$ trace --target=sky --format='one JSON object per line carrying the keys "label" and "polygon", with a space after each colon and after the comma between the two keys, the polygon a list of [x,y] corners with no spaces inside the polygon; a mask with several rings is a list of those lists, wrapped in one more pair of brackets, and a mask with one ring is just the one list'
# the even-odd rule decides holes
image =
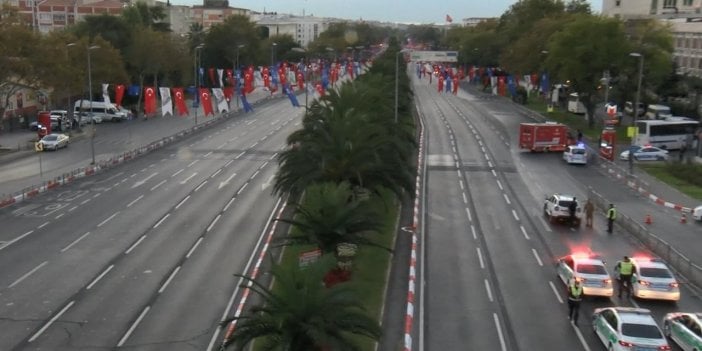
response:
{"label": "sky", "polygon": [[[353,20],[374,20],[392,22],[424,24],[435,23],[439,24],[444,23],[447,14],[453,18],[454,23],[460,22],[461,18],[476,17],[498,17],[508,9],[517,0],[443,0],[439,2],[420,0],[229,0],[229,5],[233,7],[244,8],[259,12],[265,11],[298,15],[311,15],[321,17],[332,17]],[[171,4],[186,5],[201,5],[203,0],[171,0]],[[601,10],[602,0],[589,0],[595,13]]]}

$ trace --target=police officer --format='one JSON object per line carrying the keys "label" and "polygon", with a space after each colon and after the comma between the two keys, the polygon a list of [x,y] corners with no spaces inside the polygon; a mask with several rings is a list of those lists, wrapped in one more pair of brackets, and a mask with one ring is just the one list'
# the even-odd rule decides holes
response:
{"label": "police officer", "polygon": [[622,298],[621,297],[625,282],[626,284],[627,294],[628,298],[631,294],[631,288],[630,286],[634,267],[633,264],[627,256],[624,256],[622,261],[619,261],[615,267],[615,271],[619,272],[619,290],[618,297]]}
{"label": "police officer", "polygon": [[607,217],[608,223],[607,232],[611,234],[613,231],[613,225],[615,218],[616,220],[617,213],[616,209],[613,204],[610,204],[607,213]]}
{"label": "police officer", "polygon": [[574,279],[572,283],[568,287],[568,300],[569,314],[569,318],[576,326],[578,323],[578,319],[579,313],[580,303],[582,299],[583,289],[579,281]]}

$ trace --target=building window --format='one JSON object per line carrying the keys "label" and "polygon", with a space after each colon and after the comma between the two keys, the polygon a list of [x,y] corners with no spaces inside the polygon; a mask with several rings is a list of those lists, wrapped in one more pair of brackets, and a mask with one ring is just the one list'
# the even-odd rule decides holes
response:
{"label": "building window", "polygon": [[663,7],[666,8],[673,8],[677,7],[677,0],[664,0]]}
{"label": "building window", "polygon": [[657,14],[658,6],[658,0],[651,0],[651,3],[650,14]]}
{"label": "building window", "polygon": [[693,0],[683,0],[683,5],[686,6],[692,6],[693,4]]}
{"label": "building window", "polygon": [[622,6],[621,5],[621,0],[616,0],[615,2],[615,6],[618,7]]}

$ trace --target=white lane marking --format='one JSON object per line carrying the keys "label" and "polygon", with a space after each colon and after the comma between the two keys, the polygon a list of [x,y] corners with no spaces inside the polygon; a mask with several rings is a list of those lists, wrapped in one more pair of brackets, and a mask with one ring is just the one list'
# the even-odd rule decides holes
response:
{"label": "white lane marking", "polygon": [[220,219],[221,215],[222,214],[218,214],[208,227],[206,230],[206,232],[209,232],[217,222]]}
{"label": "white lane marking", "polygon": [[[100,196],[101,194],[102,193],[97,193],[93,195],[93,198],[96,198]],[[117,184],[115,185],[113,185],[113,187],[117,185],[119,185]],[[108,190],[110,189],[106,189],[106,191]]]}
{"label": "white lane marking", "polygon": [[[494,167],[491,161],[488,160],[488,164],[489,168],[493,168]],[[487,159],[487,156],[486,157]]]}
{"label": "white lane marking", "polygon": [[471,212],[469,208],[465,208],[467,215],[469,221],[472,222],[472,217]]}
{"label": "white lane marking", "polygon": [[178,266],[171,274],[158,291],[159,295],[160,294],[164,291],[171,281],[179,271],[181,268],[181,266]]}
{"label": "white lane marking", "polygon": [[508,194],[503,193],[503,196],[504,198],[507,203],[507,204],[511,205],[511,201],[510,201],[508,196],[506,195]]}
{"label": "white lane marking", "polygon": [[220,145],[215,149],[219,149],[218,150],[224,147],[224,145],[225,147],[227,143],[224,143]]}
{"label": "white lane marking", "polygon": [[492,173],[494,177],[497,177],[497,174],[495,170],[493,169],[491,169],[491,173]]}
{"label": "white lane marking", "polygon": [[50,223],[50,221],[49,223],[48,221],[44,223],[37,227],[37,229],[40,229],[44,227]]}
{"label": "white lane marking", "polygon": [[235,160],[238,159],[245,154],[245,151],[243,151],[234,158]]}
{"label": "white lane marking", "polygon": [[464,185],[463,180],[459,180],[459,185],[462,190],[464,190]]}
{"label": "white lane marking", "polygon": [[250,178],[250,179],[254,179],[260,172],[258,169]]}
{"label": "white lane marking", "polygon": [[113,264],[108,267],[97,277],[86,287],[86,290],[89,290],[100,280],[109,272],[114,268],[114,264]]}
{"label": "white lane marking", "polygon": [[575,331],[575,332],[585,351],[590,351],[590,349],[582,334],[580,330],[577,326],[572,323],[571,324],[571,325]]}
{"label": "white lane marking", "polygon": [[562,304],[564,303],[562,298],[561,298],[560,294],[556,288],[553,282],[551,281],[549,281],[549,284],[556,297],[560,304]]}
{"label": "white lane marking", "polygon": [[117,212],[113,214],[109,217],[97,225],[97,227],[100,227],[108,222],[112,219],[121,212],[119,211],[117,211]]}
{"label": "white lane marking", "polygon": [[483,258],[480,247],[476,247],[477,252],[480,264],[481,269],[483,269],[485,268]]}
{"label": "white lane marking", "polygon": [[125,252],[125,254],[128,254],[137,246],[146,238],[146,235],[142,235],[138,240],[138,241],[133,244]]}
{"label": "white lane marking", "polygon": [[130,207],[141,199],[142,199],[144,195],[143,194],[141,195],[134,200],[128,204],[127,203],[127,207]]}
{"label": "white lane marking", "polygon": [[186,258],[189,258],[192,254],[197,248],[200,244],[203,239],[203,237],[200,237],[196,242],[191,248],[186,255]]}
{"label": "white lane marking", "polygon": [[465,194],[466,193],[462,193],[462,197],[464,204],[467,204],[468,202],[468,200]]}
{"label": "white lane marking", "polygon": [[138,173],[133,173],[135,174],[131,174],[130,177],[131,178],[135,177],[137,174]]}
{"label": "white lane marking", "polygon": [[186,178],[182,181],[179,183],[182,185],[186,184],[187,182],[195,176],[197,175],[197,172],[194,173],[188,177]]}
{"label": "white lane marking", "polygon": [[75,303],[75,301],[71,301],[57,314],[53,317],[36,333],[28,340],[29,344],[35,340],[45,331],[57,320]]}
{"label": "white lane marking", "polygon": [[226,211],[229,207],[235,200],[236,198],[232,197],[234,198],[231,198],[230,200],[227,204],[223,209],[222,212]]}
{"label": "white lane marking", "polygon": [[67,211],[71,212],[78,208],[78,206],[75,206],[71,208]]}
{"label": "white lane marking", "polygon": [[248,182],[244,184],[243,185],[239,190],[238,190],[236,194],[237,196],[240,195],[241,192],[245,189],[248,184]]}
{"label": "white lane marking", "polygon": [[90,234],[90,232],[87,232],[75,240],[73,242],[62,249],[61,248],[60,252],[64,252],[68,250],[75,245],[80,241]]}
{"label": "white lane marking", "polygon": [[504,190],[502,185],[499,179],[496,180],[496,181],[500,190]]}
{"label": "white lane marking", "polygon": [[522,226],[520,226],[520,228],[524,236],[527,240],[530,240],[530,238],[526,231],[526,229]]}
{"label": "white lane marking", "polygon": [[83,205],[89,202],[91,199],[87,199],[83,201],[79,204],[82,205]]}
{"label": "white lane marking", "polygon": [[208,182],[207,180],[204,180],[199,186],[194,189],[194,192],[196,192]]}
{"label": "white lane marking", "polygon": [[533,247],[532,250],[532,251],[535,258],[540,266],[543,266],[543,263],[539,256],[537,252]]}
{"label": "white lane marking", "polygon": [[62,213],[60,214],[55,217],[55,219],[59,219],[65,215],[65,213]]}
{"label": "white lane marking", "polygon": [[190,195],[188,195],[175,206],[175,209],[179,209],[180,206],[187,201],[190,197]]}
{"label": "white lane marking", "polygon": [[507,350],[505,341],[502,330],[500,324],[499,318],[496,313],[493,313],[494,321],[498,332],[498,336],[500,341],[501,349],[502,351],[506,351]]}
{"label": "white lane marking", "polygon": [[[487,161],[491,160],[490,159],[487,153],[485,153],[484,156]],[[492,165],[489,161],[490,167],[492,167]]]}
{"label": "white lane marking", "polygon": [[258,145],[259,142],[258,141],[254,143],[249,147],[249,149],[253,148]]}
{"label": "white lane marking", "polygon": [[192,166],[200,160],[197,159],[191,162],[191,163],[186,166],[186,168],[188,168]]}
{"label": "white lane marking", "polygon": [[48,261],[45,261],[40,264],[19,278],[9,285],[8,288],[11,288],[15,286],[43,267],[44,265],[48,264]]}
{"label": "white lane marking", "polygon": [[225,163],[224,167],[228,167],[231,163],[233,163],[234,160],[230,160],[226,163]]}
{"label": "white lane marking", "polygon": [[222,170],[221,168],[219,169],[218,169],[215,173],[210,176],[210,178],[213,178],[219,174]]}
{"label": "white lane marking", "polygon": [[131,334],[136,328],[141,321],[143,319],[150,309],[150,306],[147,306],[142,312],[137,319],[120,340],[118,344],[117,343],[117,347],[119,347],[123,346]]}
{"label": "white lane marking", "polygon": [[211,151],[207,153],[202,156],[205,157],[205,158],[210,156],[213,152]]}
{"label": "white lane marking", "polygon": [[179,170],[172,175],[171,177],[175,177],[176,176],[185,170],[183,169],[181,169]]}
{"label": "white lane marking", "polygon": [[155,172],[153,173],[147,177],[134,183],[134,184],[131,188],[133,189],[138,187],[142,185],[149,180],[154,177],[159,173],[157,172]]}
{"label": "white lane marking", "polygon": [[474,240],[477,240],[477,235],[475,229],[475,228],[471,223],[471,230]]}
{"label": "white lane marking", "polygon": [[271,175],[261,186],[261,190],[264,190],[271,185],[274,181],[275,175]]}
{"label": "white lane marking", "polygon": [[229,139],[229,141],[233,141],[237,139],[238,137],[239,136],[234,136],[234,137]]}
{"label": "white lane marking", "polygon": [[166,220],[170,215],[171,214],[167,214],[159,220],[153,227],[154,229],[161,225],[162,223],[162,222]]}
{"label": "white lane marking", "polygon": [[151,188],[150,191],[153,191],[165,183],[166,183],[166,180],[165,179],[163,180]]}
{"label": "white lane marking", "polygon": [[515,210],[513,209],[512,208],[512,213],[514,218],[515,218],[516,221],[520,221],[520,219],[517,214]]}
{"label": "white lane marking", "polygon": [[218,187],[218,190],[225,186],[229,184],[229,183],[236,175],[236,173],[234,173],[227,178],[227,179],[222,182],[221,181]]}
{"label": "white lane marking", "polygon": [[489,283],[487,279],[484,280],[485,287],[488,297],[491,303],[492,302],[494,301],[493,298],[491,290]]}

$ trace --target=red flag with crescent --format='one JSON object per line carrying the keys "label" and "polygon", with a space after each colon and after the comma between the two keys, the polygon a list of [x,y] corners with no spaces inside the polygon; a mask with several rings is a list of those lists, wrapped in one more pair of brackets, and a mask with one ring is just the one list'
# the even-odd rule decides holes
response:
{"label": "red flag with crescent", "polygon": [[203,108],[203,110],[206,117],[208,114],[212,114],[214,117],[214,113],[211,100],[211,95],[208,88],[200,88],[199,91]]}
{"label": "red flag with crescent", "polygon": [[121,106],[121,103],[123,99],[125,91],[125,86],[121,84],[115,86],[115,103],[117,107]]}
{"label": "red flag with crescent", "polygon": [[320,96],[324,96],[324,89],[321,83],[322,82],[317,82],[315,86],[317,92]]}
{"label": "red flag with crescent", "polygon": [[183,88],[179,87],[176,87],[172,88],[172,94],[174,98],[177,111],[180,116],[188,115],[189,114],[185,100],[184,95]]}
{"label": "red flag with crescent", "polygon": [[230,102],[234,94],[234,87],[230,86],[228,87],[224,87],[223,90],[224,95],[226,100]]}
{"label": "red flag with crescent", "polygon": [[154,87],[150,86],[146,86],[145,88],[144,86],[144,111],[146,115],[152,114],[156,112],[156,96],[155,92]]}
{"label": "red flag with crescent", "polygon": [[235,80],[234,81],[233,70],[231,69],[226,69],[226,81],[232,86],[234,86]]}
{"label": "red flag with crescent", "polygon": [[208,75],[210,79],[212,86],[216,86],[217,84],[216,80],[215,79],[215,68],[208,68]]}

